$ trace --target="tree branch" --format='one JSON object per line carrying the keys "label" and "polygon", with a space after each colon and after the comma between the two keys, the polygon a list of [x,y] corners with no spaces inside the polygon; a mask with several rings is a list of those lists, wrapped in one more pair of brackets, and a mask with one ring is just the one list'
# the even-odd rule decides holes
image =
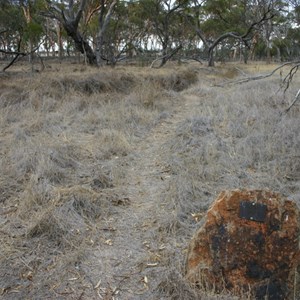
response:
{"label": "tree branch", "polygon": [[262,23],[275,17],[275,15],[277,14],[273,13],[268,16],[268,14],[272,12],[271,4],[269,4],[267,9],[263,14],[262,18],[257,21],[252,23],[249,27],[245,34],[240,37],[243,39],[245,39],[251,32],[255,27],[256,26],[261,24]]}
{"label": "tree branch", "polygon": [[230,37],[234,38],[235,39],[241,39],[241,35],[240,37],[237,33],[233,32],[227,32],[220,36],[214,41],[213,42],[210,46],[209,48],[214,48],[222,41]]}
{"label": "tree branch", "polygon": [[[182,47],[182,45],[180,45],[170,53],[156,59],[151,63],[150,68],[154,68],[154,65],[157,61],[166,59],[166,61],[167,61],[173,57]],[[157,68],[159,68],[163,65],[161,65]]]}
{"label": "tree branch", "polygon": [[[251,81],[259,80],[264,79],[270,77],[275,74],[278,70],[288,65],[290,65],[297,64],[298,66],[300,65],[300,61],[298,62],[287,62],[283,64],[282,64],[270,72],[270,73],[258,75],[257,76],[247,77],[242,79],[230,81],[225,82],[214,85],[214,86],[223,87],[226,85],[235,84],[240,84],[245,83]],[[295,68],[294,66],[293,69]]]}
{"label": "tree branch", "polygon": [[74,23],[76,24],[76,28],[77,27],[82,16],[84,9],[86,5],[86,0],[81,0],[78,12],[77,12]]}
{"label": "tree branch", "polygon": [[300,97],[299,98],[300,94],[300,88],[295,96],[295,97],[293,101],[285,111],[285,113],[289,113],[288,112],[294,105],[299,99]]}
{"label": "tree branch", "polygon": [[85,21],[86,26],[90,21],[93,15],[100,10],[101,6],[102,5],[99,5],[93,9],[90,11],[89,11]]}
{"label": "tree branch", "polygon": [[193,25],[191,21],[189,20],[189,16],[186,15],[185,18],[189,25],[193,28],[194,28],[195,31],[198,36],[201,40],[203,42],[204,46],[208,48],[208,42],[204,35],[204,34],[199,27]]}
{"label": "tree branch", "polygon": [[3,53],[9,55],[20,55],[25,56],[28,54],[24,52],[15,51],[11,51],[0,49],[0,53]]}
{"label": "tree branch", "polygon": [[111,4],[109,8],[103,21],[102,27],[101,27],[100,31],[101,33],[99,34],[103,34],[104,30],[105,31],[108,24],[110,20],[112,13],[112,12],[114,8],[117,3],[118,0],[114,0]]}
{"label": "tree branch", "polygon": [[[15,55],[15,56],[9,64],[2,69],[2,72],[4,72],[16,62],[19,57],[20,56],[24,57],[25,56],[32,54],[38,50],[42,43],[44,43],[44,40],[42,40],[38,46],[33,49],[33,50],[29,52],[13,51],[8,51],[0,49],[0,53],[2,53],[10,55]],[[41,57],[39,56],[40,59],[43,67],[41,68],[44,69],[43,63]],[[20,49],[20,47],[21,41],[19,41],[18,49]]]}
{"label": "tree branch", "polygon": [[300,66],[300,63],[295,63],[297,64],[293,67],[291,69],[288,74],[287,74],[283,80],[283,82],[286,86],[285,91],[288,89],[290,84],[293,79],[294,76],[297,72]]}

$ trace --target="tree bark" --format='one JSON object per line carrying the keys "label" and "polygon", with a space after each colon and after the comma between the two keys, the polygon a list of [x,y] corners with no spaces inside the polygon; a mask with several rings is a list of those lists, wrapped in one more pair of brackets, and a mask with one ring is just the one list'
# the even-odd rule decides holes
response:
{"label": "tree bark", "polygon": [[214,52],[213,54],[214,50],[214,47],[209,47],[208,52],[208,66],[210,67],[214,67],[215,63],[214,62]]}
{"label": "tree bark", "polygon": [[72,23],[64,23],[63,25],[68,35],[69,36],[73,39],[75,46],[75,47],[78,51],[86,56],[89,64],[94,66],[98,65],[97,64],[96,56],[93,50],[89,44],[82,36],[80,32],[75,29]]}
{"label": "tree bark", "polygon": [[57,37],[58,49],[58,53],[59,61],[61,61],[63,56],[63,50],[62,35],[62,31],[61,24],[59,23],[56,24]]}
{"label": "tree bark", "polygon": [[[104,45],[104,35],[110,21],[113,11],[114,8],[117,3],[118,0],[114,0],[110,5],[110,6],[104,18],[104,14],[105,4],[103,0],[102,3],[101,9],[99,17],[99,29],[97,37],[97,38],[96,61],[98,65],[99,66],[103,65],[104,61],[104,49],[103,51]],[[115,63],[113,58],[108,59],[111,60],[112,64],[114,64]]]}
{"label": "tree bark", "polygon": [[64,9],[59,8],[56,4],[48,0],[49,6],[49,11],[43,15],[57,19],[59,21],[66,31],[68,36],[72,38],[74,42],[76,49],[81,53],[85,55],[90,65],[95,66],[97,65],[97,61],[96,56],[92,48],[87,41],[82,35],[78,29],[78,26],[83,14],[83,11],[85,7],[87,2],[86,0],[82,0],[79,2],[79,6],[77,11],[75,15],[74,8],[74,0],[69,0],[68,8]]}

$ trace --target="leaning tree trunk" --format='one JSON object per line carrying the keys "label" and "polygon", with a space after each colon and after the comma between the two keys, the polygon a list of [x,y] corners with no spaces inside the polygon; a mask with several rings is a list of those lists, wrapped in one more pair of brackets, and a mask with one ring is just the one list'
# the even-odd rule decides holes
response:
{"label": "leaning tree trunk", "polygon": [[81,53],[85,55],[90,65],[97,66],[97,61],[96,56],[93,50],[89,44],[76,29],[72,24],[64,23],[63,25],[68,35],[69,36],[73,39],[75,46],[76,49]]}
{"label": "leaning tree trunk", "polygon": [[45,15],[56,19],[60,22],[69,37],[71,37],[75,45],[75,48],[86,57],[89,64],[95,66],[97,65],[96,56],[92,48],[79,31],[78,29],[79,23],[82,17],[83,12],[87,2],[87,0],[80,0],[77,7],[76,5],[77,12],[74,11],[74,0],[62,1],[66,3],[66,8],[64,9],[59,8],[54,2],[49,1],[49,11]]}

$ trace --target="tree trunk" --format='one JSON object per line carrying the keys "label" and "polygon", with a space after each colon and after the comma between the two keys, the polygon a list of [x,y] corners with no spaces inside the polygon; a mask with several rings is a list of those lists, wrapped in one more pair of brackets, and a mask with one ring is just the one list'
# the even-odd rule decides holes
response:
{"label": "tree trunk", "polygon": [[166,64],[168,60],[167,50],[165,46],[162,51],[162,55],[161,62],[159,66],[159,68],[160,68]]}
{"label": "tree trunk", "polygon": [[248,62],[249,52],[246,46],[244,48],[243,55],[244,59],[244,63],[247,64]]}
{"label": "tree trunk", "polygon": [[97,43],[96,56],[96,61],[98,65],[98,66],[102,66],[104,64],[103,55],[103,51],[104,41],[103,32],[99,32],[97,39]]}
{"label": "tree trunk", "polygon": [[276,52],[277,61],[280,62],[281,62],[281,51],[279,47],[278,46],[274,46],[276,47],[276,50],[277,54]]}
{"label": "tree trunk", "polygon": [[73,39],[76,49],[86,57],[89,64],[96,67],[97,63],[96,56],[92,48],[82,35],[78,30],[79,23],[82,17],[83,12],[87,2],[87,0],[76,1],[78,5],[76,14],[74,11],[74,0],[70,0],[68,1],[60,1],[65,3],[67,7],[65,9],[61,9],[54,3],[49,5],[49,15],[58,20],[66,31],[67,35]]}
{"label": "tree trunk", "polygon": [[78,51],[86,56],[88,60],[88,63],[93,66],[97,66],[97,61],[96,56],[93,50],[89,44],[82,36],[74,27],[72,23],[64,23],[63,25],[67,33],[73,40],[75,44],[75,47]]}
{"label": "tree trunk", "polygon": [[210,47],[208,50],[208,65],[209,67],[213,67],[215,66],[214,59],[214,54],[213,52],[214,48]]}
{"label": "tree trunk", "polygon": [[57,37],[58,49],[58,53],[59,61],[61,61],[63,56],[63,51],[62,34],[62,29],[60,24],[58,22],[57,27]]}
{"label": "tree trunk", "polygon": [[266,49],[267,63],[268,64],[272,63],[271,62],[271,51],[270,46],[268,41]]}
{"label": "tree trunk", "polygon": [[[103,56],[104,58],[103,48],[104,50],[104,37],[105,33],[110,21],[114,8],[117,3],[118,0],[113,0],[113,1],[110,5],[108,10],[105,16],[104,17],[105,10],[104,1],[102,1],[102,6],[99,17],[99,29],[97,37],[96,61],[100,67],[104,62]],[[115,63],[115,59],[113,58],[114,59],[110,59],[113,65]],[[109,46],[108,49],[110,48]],[[109,52],[108,55],[109,57]]]}

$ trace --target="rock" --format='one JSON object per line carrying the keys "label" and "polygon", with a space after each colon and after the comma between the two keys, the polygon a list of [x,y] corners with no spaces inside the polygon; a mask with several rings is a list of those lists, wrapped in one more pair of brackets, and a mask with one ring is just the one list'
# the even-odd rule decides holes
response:
{"label": "rock", "polygon": [[253,190],[235,190],[222,192],[213,204],[202,221],[202,225],[194,236],[190,244],[187,258],[186,273],[187,279],[193,284],[201,288],[214,290],[220,292],[226,289],[237,295],[248,293],[255,299],[287,299],[294,290],[295,273],[299,262],[299,211],[295,203],[284,198],[278,194],[269,191]]}

